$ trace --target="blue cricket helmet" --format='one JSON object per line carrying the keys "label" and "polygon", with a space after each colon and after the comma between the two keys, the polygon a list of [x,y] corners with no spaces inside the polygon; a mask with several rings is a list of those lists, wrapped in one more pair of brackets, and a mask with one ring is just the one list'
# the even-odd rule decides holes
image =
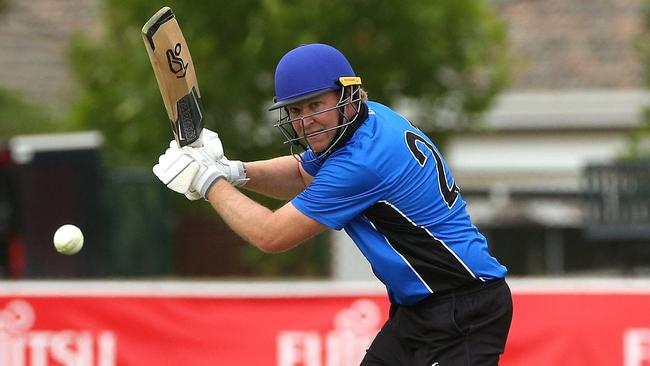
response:
{"label": "blue cricket helmet", "polygon": [[360,79],[356,77],[354,70],[344,55],[334,47],[323,44],[306,44],[298,47],[285,54],[278,63],[275,74],[275,102],[268,110],[274,110],[321,94],[333,90],[339,90],[344,86],[361,84]]}

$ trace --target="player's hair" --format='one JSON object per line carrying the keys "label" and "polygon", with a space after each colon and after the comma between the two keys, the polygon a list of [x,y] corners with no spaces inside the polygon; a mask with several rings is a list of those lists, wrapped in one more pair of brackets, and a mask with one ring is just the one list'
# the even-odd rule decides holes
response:
{"label": "player's hair", "polygon": [[360,87],[359,94],[359,95],[361,99],[364,103],[368,101],[368,93],[365,89],[361,88]]}
{"label": "player's hair", "polygon": [[342,99],[346,98],[349,96],[350,90],[355,90],[352,92],[356,95],[351,99],[358,100],[359,100],[364,103],[368,101],[368,93],[366,90],[359,86],[356,90],[349,88],[343,88],[342,92],[344,93],[343,98],[340,99]]}

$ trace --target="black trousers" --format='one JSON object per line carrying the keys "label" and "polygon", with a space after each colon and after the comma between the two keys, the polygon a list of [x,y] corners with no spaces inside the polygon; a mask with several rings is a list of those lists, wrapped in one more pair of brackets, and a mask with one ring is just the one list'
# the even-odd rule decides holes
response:
{"label": "black trousers", "polygon": [[504,280],[497,280],[438,296],[434,295],[412,306],[391,305],[390,316],[367,351],[361,366],[488,366],[498,365],[500,355],[504,352],[505,345],[512,317],[512,299],[509,287]]}

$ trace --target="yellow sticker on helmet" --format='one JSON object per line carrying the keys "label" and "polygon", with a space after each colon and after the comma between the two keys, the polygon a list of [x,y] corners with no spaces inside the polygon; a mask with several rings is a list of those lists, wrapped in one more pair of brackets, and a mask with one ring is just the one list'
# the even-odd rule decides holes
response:
{"label": "yellow sticker on helmet", "polygon": [[340,77],[339,80],[340,84],[343,86],[357,85],[361,85],[361,78],[359,77]]}

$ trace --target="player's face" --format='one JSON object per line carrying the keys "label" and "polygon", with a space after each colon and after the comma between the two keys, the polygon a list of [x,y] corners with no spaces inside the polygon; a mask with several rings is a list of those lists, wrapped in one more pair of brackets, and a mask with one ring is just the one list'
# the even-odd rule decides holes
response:
{"label": "player's face", "polygon": [[321,152],[328,148],[337,134],[336,128],[339,124],[340,113],[336,107],[339,100],[340,92],[332,91],[301,102],[292,104],[287,107],[290,119],[294,120],[292,126],[299,136],[304,137],[314,152]]}

